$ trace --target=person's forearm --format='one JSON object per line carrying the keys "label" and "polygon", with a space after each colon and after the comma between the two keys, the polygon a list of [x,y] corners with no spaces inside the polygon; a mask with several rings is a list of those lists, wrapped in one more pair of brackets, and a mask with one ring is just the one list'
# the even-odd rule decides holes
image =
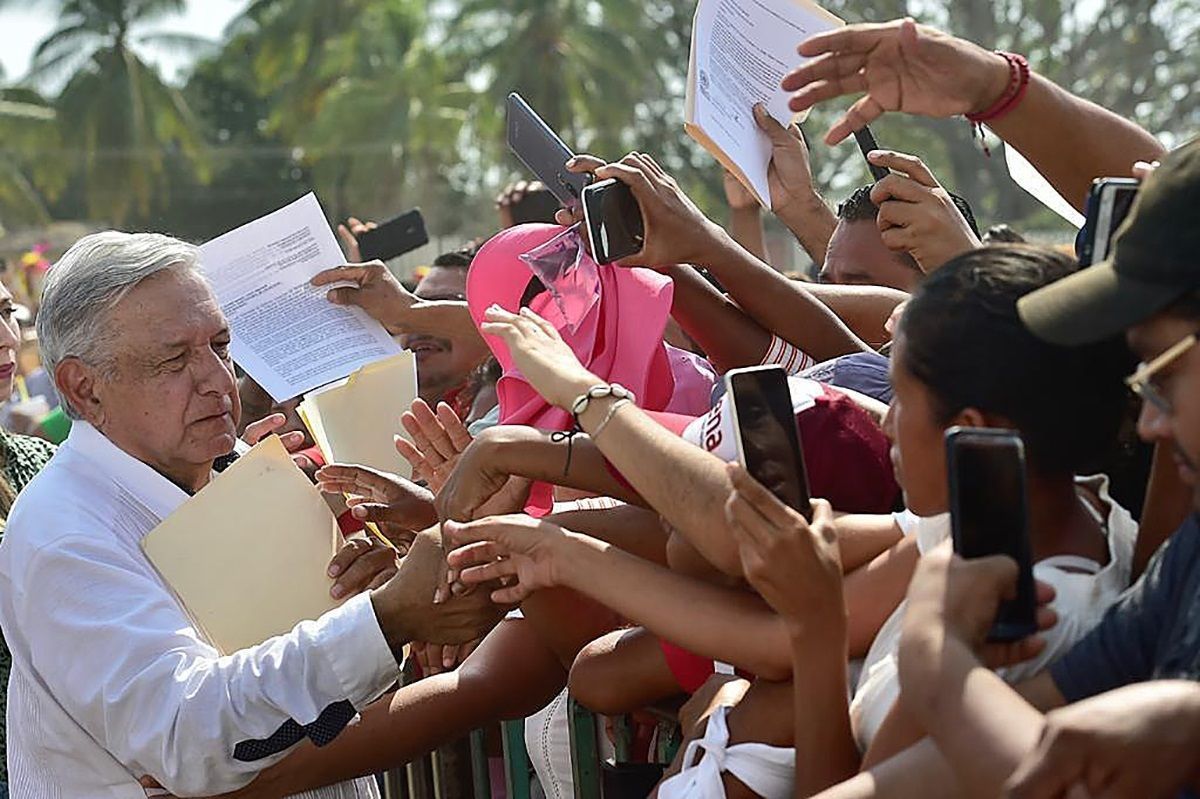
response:
{"label": "person's forearm", "polygon": [[990,669],[986,668],[962,641],[940,630],[927,632],[902,642],[899,659],[901,698],[906,712],[926,730],[958,775],[961,783],[970,795],[998,795],[1006,781],[1022,760],[1038,743],[1044,724],[1044,717]]}
{"label": "person's forearm", "polygon": [[765,237],[760,208],[756,205],[749,208],[731,210],[729,231],[733,238],[749,252],[764,262],[768,262]]}
{"label": "person's forearm", "polygon": [[859,769],[859,756],[850,726],[846,687],[848,682],[847,669],[845,625],[834,620],[819,620],[829,625],[820,629],[795,629],[791,636],[795,725],[795,797],[807,797],[854,775]]}
{"label": "person's forearm", "polygon": [[776,211],[776,215],[795,236],[797,240],[819,270],[824,264],[829,242],[837,225],[837,217],[820,196],[814,192],[809,199],[802,201],[798,200]]}
{"label": "person's forearm", "polygon": [[702,656],[731,663],[737,667],[769,679],[784,680],[792,674],[787,632],[781,620],[756,595],[703,582],[674,572],[586,535],[574,534],[563,544],[559,582],[601,603],[654,634]]}
{"label": "person's forearm", "polygon": [[405,307],[396,307],[384,322],[384,326],[392,335],[415,334],[465,341],[477,340],[482,345],[482,339],[470,315],[467,303],[463,301],[420,301]]}
{"label": "person's forearm", "polygon": [[807,291],[827,307],[858,337],[873,347],[879,346],[891,339],[891,334],[886,331],[885,325],[898,305],[909,299],[910,294],[897,289],[879,286],[856,286],[816,283],[803,286]]}
{"label": "person's forearm", "polygon": [[865,657],[879,631],[903,600],[919,557],[915,536],[903,539],[862,567],[846,575],[843,588],[849,620],[848,645],[850,657]]}
{"label": "person's forearm", "polygon": [[637,492],[617,479],[607,465],[603,454],[587,435],[577,435],[570,441],[554,442],[551,433],[530,428],[525,428],[513,433],[519,438],[507,438],[491,448],[491,459],[500,473],[517,476],[610,497],[634,504],[644,505],[645,501]]}
{"label": "person's forearm", "polygon": [[758,324],[803,350],[819,361],[854,352],[869,350],[868,346],[853,333],[836,314],[814,296],[803,283],[791,280],[749,254],[726,234],[718,229],[703,264],[715,275],[732,297]]}
{"label": "person's forearm", "polygon": [[674,285],[672,315],[692,340],[701,347],[713,365],[722,373],[734,368],[759,365],[768,351],[772,335],[711,284],[692,266],[680,265],[669,268],[666,273],[672,278]]}
{"label": "person's forearm", "polygon": [[955,799],[967,795],[953,770],[934,742],[927,738],[896,756],[816,795],[815,799],[867,799],[873,797],[928,799]]}
{"label": "person's forearm", "polygon": [[1166,150],[1152,135],[1133,122],[1093,103],[1073,95],[1040,75],[1033,74],[1024,98],[1013,111],[989,125],[997,135],[1020,151],[1073,206],[1083,212],[1091,182],[1099,176],[1129,177],[1134,161],[1152,161],[1161,157]]}
{"label": "person's forearm", "polygon": [[840,560],[844,574],[848,574],[865,565],[901,541],[904,536],[891,514],[846,514],[837,517],[835,523],[837,530]]}

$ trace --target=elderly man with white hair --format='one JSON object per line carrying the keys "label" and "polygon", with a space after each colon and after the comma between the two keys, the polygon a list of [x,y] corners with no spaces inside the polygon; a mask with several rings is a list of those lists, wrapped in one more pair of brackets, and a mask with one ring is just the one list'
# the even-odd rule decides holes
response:
{"label": "elderly man with white hair", "polygon": [[[168,236],[107,232],[82,239],[50,270],[37,323],[43,357],[74,423],[69,439],[15,503],[0,550],[0,622],[14,656],[8,710],[10,781],[14,797],[144,798],[153,783],[178,796],[206,796],[242,788],[306,737],[319,746],[328,742],[398,678],[397,656],[408,639],[453,643],[473,639],[497,618],[487,596],[458,598],[432,606],[434,547],[420,575],[406,567],[382,587],[356,595],[331,612],[255,647],[223,657],[201,636],[139,548],[140,539],[211,479],[214,460],[233,451],[240,408],[229,350],[230,330],[198,268],[198,249]],[[376,797],[372,780],[357,780],[306,794],[315,797]]]}

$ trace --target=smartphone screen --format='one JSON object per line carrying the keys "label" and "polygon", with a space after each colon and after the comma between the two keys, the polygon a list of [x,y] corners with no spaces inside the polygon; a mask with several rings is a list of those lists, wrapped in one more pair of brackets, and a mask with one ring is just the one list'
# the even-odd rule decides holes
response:
{"label": "smartphone screen", "polygon": [[809,487],[794,409],[785,370],[776,366],[732,370],[725,375],[737,432],[739,460],[747,472],[783,502],[811,521],[812,515]]}
{"label": "smartphone screen", "polygon": [[578,207],[582,190],[593,180],[590,174],[568,172],[564,164],[575,154],[550,127],[544,122],[521,96],[515,92],[508,95],[506,107],[507,117],[507,141],[510,149],[517,157],[547,188],[563,207],[574,209]]}
{"label": "smartphone screen", "polygon": [[365,261],[376,260],[386,261],[405,254],[427,244],[429,239],[420,209],[415,209],[414,209],[357,236],[361,255]]}
{"label": "smartphone screen", "polygon": [[947,458],[949,477],[952,533],[955,552],[967,559],[1004,554],[1015,560],[1019,568],[1016,598],[1001,604],[988,639],[994,641],[1016,641],[1036,632],[1036,598],[1030,551],[1026,478],[1023,445],[1018,433],[1013,431],[978,428],[953,428],[946,433]]}
{"label": "smartphone screen", "polygon": [[874,181],[878,181],[889,175],[889,170],[883,167],[874,164],[867,160],[867,156],[871,151],[880,149],[869,127],[865,126],[854,132],[854,136]]}
{"label": "smartphone screen", "polygon": [[583,192],[583,206],[586,225],[594,259],[599,264],[607,264],[636,254],[642,249],[644,241],[643,221],[639,204],[627,185],[615,179],[610,179],[587,186]]}

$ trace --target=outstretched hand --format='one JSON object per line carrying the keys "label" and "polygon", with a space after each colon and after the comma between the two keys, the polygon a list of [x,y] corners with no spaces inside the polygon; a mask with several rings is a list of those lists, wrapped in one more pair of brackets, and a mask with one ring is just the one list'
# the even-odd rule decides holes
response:
{"label": "outstretched hand", "polygon": [[553,325],[528,308],[522,308],[519,314],[510,313],[496,304],[486,311],[480,330],[483,334],[498,337],[508,348],[514,364],[529,383],[545,400],[560,408],[568,409],[575,398],[593,386],[603,382],[584,367]]}
{"label": "outstretched hand", "polygon": [[448,554],[447,562],[464,585],[473,586],[499,581],[507,586],[492,590],[491,599],[498,604],[518,604],[538,590],[559,585],[560,551],[567,538],[567,532],[557,525],[522,515],[489,518],[467,523],[448,522],[444,526],[444,534],[455,549]]}
{"label": "outstretched hand", "polygon": [[402,554],[406,553],[417,533],[437,522],[433,495],[428,491],[398,476],[358,465],[332,464],[317,470],[318,488],[324,493],[347,495],[346,503],[353,517],[361,522],[375,524],[381,532]]}
{"label": "outstretched hand", "polygon": [[1010,74],[1006,59],[981,47],[906,18],[881,24],[855,24],[812,36],[799,46],[799,54],[812,59],[785,76],[781,88],[794,93],[789,104],[792,111],[801,112],[821,102],[844,95],[863,94],[826,134],[826,143],[834,145],[889,110],[940,118],[985,110],[1006,90]]}
{"label": "outstretched hand", "polygon": [[423,400],[418,397],[401,417],[401,422],[411,439],[395,436],[395,445],[398,452],[412,467],[414,477],[425,482],[429,489],[435,494],[439,492],[454,469],[459,457],[472,442],[472,436],[455,411],[446,403],[439,403],[436,412]]}

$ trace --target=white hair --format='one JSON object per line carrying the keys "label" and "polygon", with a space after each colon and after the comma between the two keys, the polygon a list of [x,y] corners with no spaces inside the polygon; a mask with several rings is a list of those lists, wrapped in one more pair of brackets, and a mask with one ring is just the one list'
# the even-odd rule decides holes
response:
{"label": "white hair", "polygon": [[[94,366],[106,366],[110,356],[105,350],[113,332],[105,328],[108,314],[141,280],[166,270],[177,269],[199,274],[199,249],[195,246],[162,234],[107,231],[87,236],[77,241],[47,273],[36,323],[41,359],[48,373],[53,376],[59,363],[70,356]],[[64,395],[64,409],[73,418],[81,418]]]}

